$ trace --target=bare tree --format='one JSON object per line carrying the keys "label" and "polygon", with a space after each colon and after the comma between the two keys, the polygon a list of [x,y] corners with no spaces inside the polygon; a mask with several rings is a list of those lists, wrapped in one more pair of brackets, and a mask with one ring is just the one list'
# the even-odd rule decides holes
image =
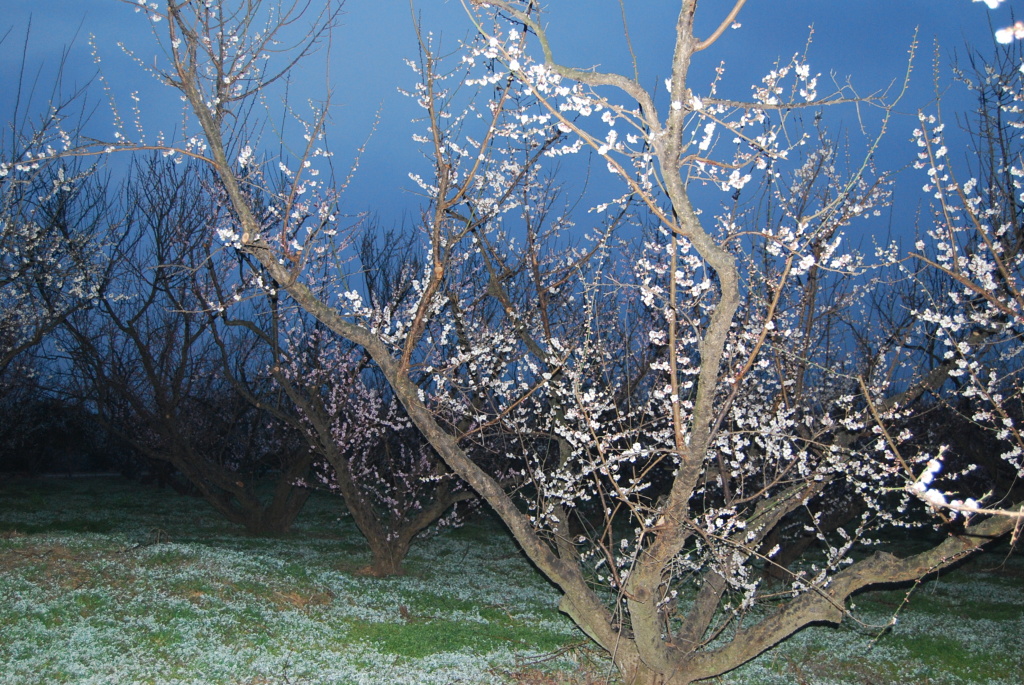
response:
{"label": "bare tree", "polygon": [[[260,353],[265,349],[255,339],[233,338],[226,356],[223,341],[212,334],[213,316],[206,298],[212,290],[202,282],[213,257],[208,250],[218,211],[205,198],[198,169],[178,166],[167,160],[154,158],[136,164],[126,190],[123,238],[109,254],[113,269],[105,295],[93,310],[70,316],[64,324],[66,342],[80,385],[80,394],[94,404],[104,425],[158,465],[166,464],[184,479],[178,489],[197,491],[228,519],[255,533],[277,533],[287,530],[310,494],[296,482],[308,476],[311,458],[298,434],[269,413],[284,397],[269,375],[274,360]],[[268,499],[262,488],[268,476],[276,482]]]}

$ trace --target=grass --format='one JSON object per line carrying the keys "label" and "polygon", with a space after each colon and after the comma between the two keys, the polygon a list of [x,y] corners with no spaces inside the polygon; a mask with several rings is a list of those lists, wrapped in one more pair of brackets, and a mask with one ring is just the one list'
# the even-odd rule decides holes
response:
{"label": "grass", "polygon": [[[336,499],[315,495],[290,536],[252,538],[216,516],[203,502],[109,478],[22,481],[0,486],[0,671],[4,684],[73,683],[210,683],[219,685],[393,683],[512,683],[535,685],[615,683],[607,663],[556,608],[557,593],[522,557],[504,530],[490,518],[420,541],[411,552],[405,577],[374,579],[355,573],[369,562],[368,551]],[[911,588],[899,588],[861,594],[851,620],[839,628],[811,627],[741,669],[715,680],[718,685],[929,683],[937,685],[1019,683],[1024,672],[1024,563],[997,550]]]}
{"label": "grass", "polygon": [[502,529],[490,520],[424,540],[414,548],[403,577],[375,579],[354,572],[369,563],[369,553],[336,498],[314,496],[291,535],[274,538],[251,537],[221,519],[202,502],[111,478],[23,481],[0,487],[0,671],[4,684],[69,683],[503,683],[526,671],[563,670],[554,682],[566,680],[593,648],[580,647],[538,669],[525,665],[581,641],[580,633],[555,608],[557,593],[525,562]]}
{"label": "grass", "polygon": [[[1024,560],[1004,543],[957,566],[907,586],[863,592],[856,596],[849,616],[840,627],[812,626],[742,668],[713,681],[718,685],[788,685],[792,683],[822,685],[881,685],[909,683],[928,685],[1020,685],[1024,677]],[[914,542],[906,540],[896,552],[913,553]]]}

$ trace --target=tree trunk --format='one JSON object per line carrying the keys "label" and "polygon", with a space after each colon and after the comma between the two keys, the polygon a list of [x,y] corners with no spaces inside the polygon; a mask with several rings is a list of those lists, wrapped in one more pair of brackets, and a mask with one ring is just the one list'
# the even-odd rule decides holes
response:
{"label": "tree trunk", "polygon": [[410,545],[400,540],[392,541],[371,541],[371,565],[364,570],[366,574],[375,577],[382,577],[404,575],[403,562],[408,553]]}
{"label": "tree trunk", "polygon": [[685,671],[680,670],[672,673],[664,673],[650,667],[640,660],[615,659],[616,666],[622,676],[622,681],[627,685],[690,685],[693,681],[685,676]]}

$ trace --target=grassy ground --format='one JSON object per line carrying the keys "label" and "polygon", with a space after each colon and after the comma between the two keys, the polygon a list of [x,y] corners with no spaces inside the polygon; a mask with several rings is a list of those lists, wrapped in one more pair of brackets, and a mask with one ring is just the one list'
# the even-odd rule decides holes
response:
{"label": "grassy ground", "polygon": [[[204,503],[110,478],[19,481],[0,486],[0,680],[9,685],[52,683],[342,684],[461,683],[606,683],[609,666],[554,607],[558,595],[524,560],[503,530],[488,519],[423,541],[413,548],[404,577],[380,580],[356,573],[369,559],[363,543],[333,497],[314,497],[290,536],[271,539],[248,537],[218,518]],[[867,593],[857,600],[856,619],[839,628],[814,627],[717,683],[724,685],[811,683],[1008,683],[1024,683],[1024,566],[1019,558],[992,553],[915,588],[905,603],[907,588]],[[882,630],[895,614],[896,626]]]}

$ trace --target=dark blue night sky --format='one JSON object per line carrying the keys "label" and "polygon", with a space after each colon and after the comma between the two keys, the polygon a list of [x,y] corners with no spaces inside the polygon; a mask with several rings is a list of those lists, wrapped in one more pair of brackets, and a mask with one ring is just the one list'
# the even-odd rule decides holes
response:
{"label": "dark blue night sky", "polygon": [[[779,58],[783,61],[804,50],[812,27],[811,68],[822,74],[820,92],[832,77],[841,84],[849,80],[861,95],[879,91],[904,77],[908,52],[916,30],[919,43],[911,88],[879,153],[880,169],[902,169],[916,153],[909,139],[919,109],[934,106],[933,62],[939,64],[946,116],[970,110],[972,103],[948,78],[952,60],[973,50],[985,58],[994,52],[993,29],[1012,24],[1012,0],[991,11],[983,1],[959,0],[750,0],[739,16],[740,27],[730,32],[697,60],[691,81],[696,89],[723,60],[727,69],[721,92],[743,98]],[[458,0],[422,0],[411,6],[407,0],[349,0],[330,50],[330,74],[335,106],[329,141],[342,169],[369,135],[379,110],[382,122],[372,136],[347,199],[348,211],[377,213],[385,223],[401,221],[401,214],[414,212],[420,201],[410,191],[409,171],[423,170],[424,161],[411,139],[416,108],[397,88],[412,86],[416,77],[403,61],[417,56],[413,16],[444,46],[453,48],[473,30]],[[62,48],[68,47],[64,89],[86,82],[100,70],[124,109],[131,90],[140,93],[146,129],[173,128],[178,97],[127,59],[116,44],[122,40],[144,63],[152,61],[156,44],[144,15],[133,11],[132,4],[113,0],[5,0],[0,35],[9,30],[0,49],[0,76],[7,91],[14,83],[28,26],[27,71],[43,85],[51,82]],[[558,0],[549,3],[548,23],[558,59],[576,66],[630,72],[628,49],[622,34],[622,16],[618,0]],[[625,8],[643,79],[654,91],[667,73],[677,3],[670,0],[626,0]],[[296,71],[291,95],[320,98],[324,90],[322,52]],[[856,132],[861,122],[854,107],[829,110],[825,118],[832,130],[849,132],[853,149],[867,141]],[[897,186],[895,214],[913,211],[920,179],[903,172]],[[111,116],[95,81],[90,99],[96,107],[87,130],[109,137]],[[709,33],[729,4],[707,1],[697,9]],[[864,120],[870,128],[878,119],[870,110]],[[48,85],[37,89],[47,95]]]}

